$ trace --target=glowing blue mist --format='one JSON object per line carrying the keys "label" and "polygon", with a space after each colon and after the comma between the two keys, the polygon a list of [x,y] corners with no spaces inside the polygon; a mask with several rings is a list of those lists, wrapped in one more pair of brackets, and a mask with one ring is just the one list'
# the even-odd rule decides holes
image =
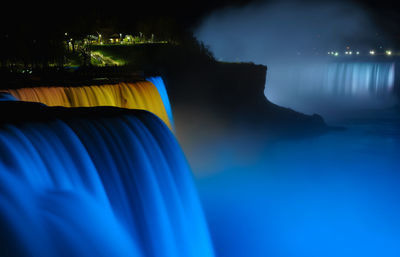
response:
{"label": "glowing blue mist", "polygon": [[2,242],[0,248],[0,256],[102,256],[106,257],[115,256],[168,256],[195,257],[214,256],[205,220],[193,182],[191,173],[179,145],[166,125],[157,116],[145,111],[139,111],[112,117],[54,119],[46,122],[27,122],[15,124],[3,124],[0,128],[0,235]]}
{"label": "glowing blue mist", "polygon": [[[367,118],[343,123],[347,130],[331,132],[318,137],[295,140],[279,140],[272,142],[256,137],[250,141],[249,132],[243,131],[236,136],[207,142],[208,151],[193,161],[193,168],[199,172],[198,187],[215,247],[217,256],[241,257],[245,256],[260,257],[268,256],[291,257],[352,257],[356,256],[371,257],[379,256],[396,257],[400,255],[400,223],[398,218],[400,214],[400,176],[399,172],[400,158],[400,117],[398,113],[390,113],[379,111]],[[207,176],[201,171],[213,168],[215,173]],[[203,162],[213,167],[204,167]]]}
{"label": "glowing blue mist", "polygon": [[161,77],[149,77],[151,78],[147,78],[147,80],[154,84],[156,87],[160,95],[162,100],[169,119],[172,127],[174,127],[174,125],[172,111],[169,99],[166,88],[164,82]]}

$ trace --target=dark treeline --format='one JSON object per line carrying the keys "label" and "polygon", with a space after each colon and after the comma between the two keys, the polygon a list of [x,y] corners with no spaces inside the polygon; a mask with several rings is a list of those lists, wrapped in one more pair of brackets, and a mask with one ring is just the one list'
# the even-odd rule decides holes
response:
{"label": "dark treeline", "polygon": [[[173,44],[189,44],[194,47],[199,46],[190,31],[184,27],[173,18],[165,16],[163,17],[145,17],[130,25],[117,23],[113,20],[95,20],[90,25],[87,21],[88,18],[76,19],[75,22],[84,26],[68,24],[55,28],[50,26],[44,28],[45,24],[36,22],[7,31],[3,31],[0,35],[0,64],[2,68],[30,68],[37,69],[45,68],[49,66],[64,66],[69,58],[79,58],[82,65],[90,64],[87,59],[90,51],[90,45],[83,47],[83,41],[90,35],[107,37],[117,33],[126,34],[137,36],[139,34],[146,38],[152,37],[157,41],[167,41]],[[75,46],[80,44],[79,51]]]}
{"label": "dark treeline", "polygon": [[[10,2],[0,18],[0,67],[12,68],[17,66],[21,68],[45,68],[49,66],[63,66],[71,56],[65,41],[70,41],[73,45],[77,40],[82,40],[89,35],[110,35],[117,33],[136,35],[140,33],[147,38],[153,37],[157,40],[163,40],[174,43],[194,43],[191,33],[193,27],[204,14],[228,3],[243,4],[250,0],[220,1],[212,1],[195,4],[191,2],[171,1],[134,1],[124,2],[118,1],[76,2],[60,1],[44,2],[36,1],[26,2]],[[84,60],[87,53],[74,53],[75,57],[82,58],[82,65],[88,63]]]}

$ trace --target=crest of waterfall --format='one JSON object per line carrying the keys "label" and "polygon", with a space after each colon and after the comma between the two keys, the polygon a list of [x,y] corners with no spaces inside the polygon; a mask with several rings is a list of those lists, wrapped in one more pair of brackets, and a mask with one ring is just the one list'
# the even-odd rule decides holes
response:
{"label": "crest of waterfall", "polygon": [[152,77],[145,81],[129,82],[121,82],[114,84],[92,85],[88,86],[68,87],[55,86],[47,87],[42,86],[38,87],[31,87],[5,90],[20,101],[38,102],[50,106],[79,107],[109,106],[132,109],[138,109],[150,111],[160,118],[172,129],[173,124],[172,113],[170,105],[163,80],[159,77]]}

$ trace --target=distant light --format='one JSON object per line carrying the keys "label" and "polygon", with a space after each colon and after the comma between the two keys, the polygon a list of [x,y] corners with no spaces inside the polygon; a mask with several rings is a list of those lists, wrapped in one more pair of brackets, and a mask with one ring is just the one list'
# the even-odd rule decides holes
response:
{"label": "distant light", "polygon": [[392,51],[388,50],[385,52],[387,56],[388,54],[389,56],[392,55]]}
{"label": "distant light", "polygon": [[340,53],[336,52],[335,51],[334,56],[339,56],[339,54]]}
{"label": "distant light", "polygon": [[352,55],[352,51],[349,51],[349,55]]}
{"label": "distant light", "polygon": [[69,33],[65,32],[65,36],[69,35],[67,34]]}
{"label": "distant light", "polygon": [[358,55],[361,53],[358,51],[355,53]]}
{"label": "distant light", "polygon": [[328,52],[328,55],[332,54],[330,53],[332,52]]}
{"label": "distant light", "polygon": [[369,53],[370,55],[374,55],[375,53],[375,51],[374,50],[370,50]]}

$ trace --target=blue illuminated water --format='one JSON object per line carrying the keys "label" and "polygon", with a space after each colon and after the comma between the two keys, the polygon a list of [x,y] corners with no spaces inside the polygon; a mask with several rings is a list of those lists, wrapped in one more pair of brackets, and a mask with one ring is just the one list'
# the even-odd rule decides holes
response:
{"label": "blue illuminated water", "polygon": [[149,256],[160,257],[168,256],[195,257],[214,256],[207,226],[190,170],[183,154],[173,135],[165,124],[154,115],[144,111],[139,111],[134,113],[100,117],[54,119],[44,122],[22,122],[0,125],[0,256],[26,256],[39,257],[62,256],[114,256]]}
{"label": "blue illuminated water", "polygon": [[173,118],[171,106],[167,92],[165,84],[162,78],[158,76],[156,77],[151,77],[147,78],[147,80],[154,84],[156,87],[160,95],[166,111],[170,122],[172,127],[174,127],[174,123]]}
{"label": "blue illuminated water", "polygon": [[5,92],[0,92],[0,101],[17,101],[17,99],[10,94]]}
{"label": "blue illuminated water", "polygon": [[[220,142],[213,141],[207,151],[198,151],[201,160],[193,159],[193,167],[196,171],[197,182],[216,250],[217,256],[322,257],[352,257],[356,256],[371,257],[381,256],[390,257],[400,256],[400,113],[394,109],[389,111],[371,111],[360,114],[355,118],[343,120],[337,125],[345,126],[346,130],[337,130],[319,136],[294,140],[281,139],[277,140],[245,137],[252,131],[242,131],[234,136],[227,136]],[[208,160],[213,161],[212,165],[206,166],[202,163]]]}
{"label": "blue illuminated water", "polygon": [[396,104],[397,100],[394,93],[395,89],[395,63],[391,61],[383,61],[379,62],[367,61],[337,61],[337,62],[320,58],[302,59],[295,59],[289,62],[275,63],[269,67],[265,92],[266,97],[275,104],[291,108],[304,113],[311,114],[317,112],[322,115],[327,119],[335,118],[349,112],[357,111],[361,109],[370,108],[386,108],[391,107]]}

